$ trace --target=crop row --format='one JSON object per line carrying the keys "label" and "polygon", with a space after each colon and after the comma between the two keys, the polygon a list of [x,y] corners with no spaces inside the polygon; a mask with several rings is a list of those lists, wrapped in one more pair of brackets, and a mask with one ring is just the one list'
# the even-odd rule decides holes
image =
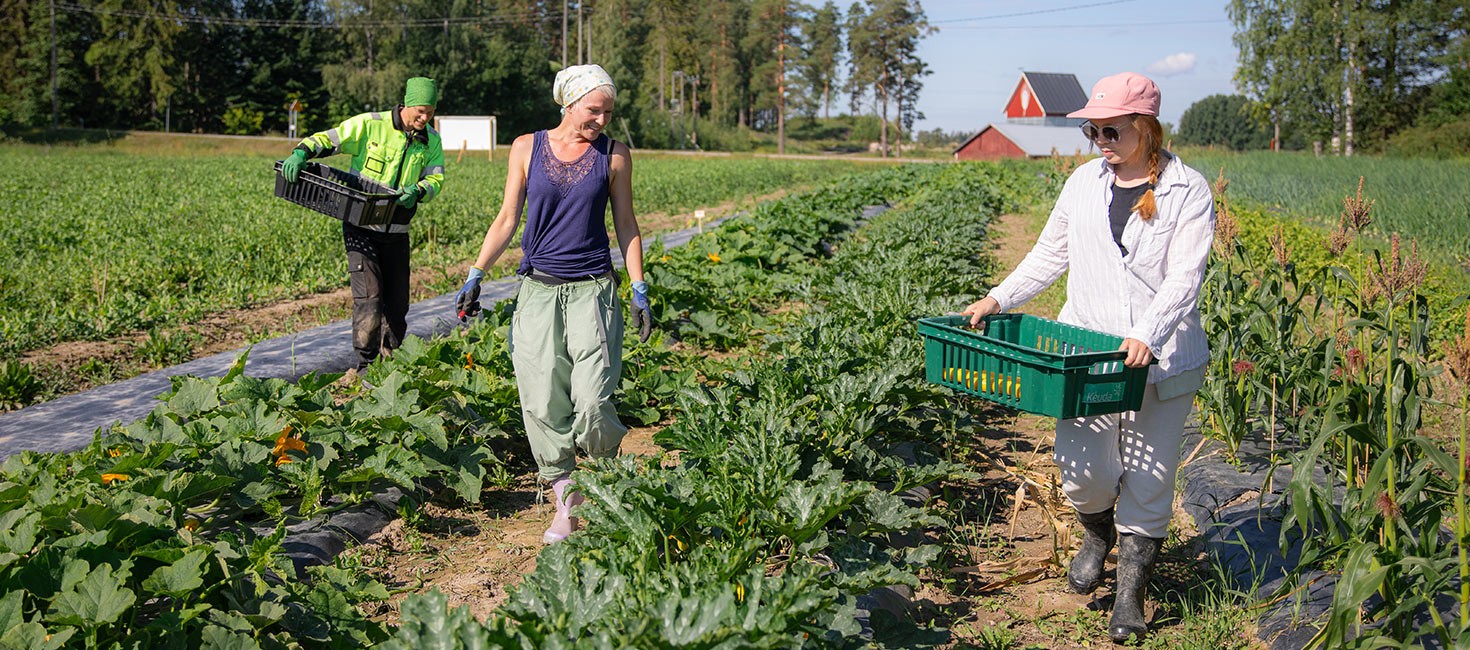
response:
{"label": "crop row", "polygon": [[[9,184],[12,192],[25,198],[0,221],[0,232],[10,247],[0,272],[0,360],[62,341],[106,339],[121,334],[192,322],[218,310],[246,308],[346,285],[338,222],[273,197],[273,173],[269,158],[242,156],[143,156],[92,149],[48,149],[0,146],[0,163],[26,170]],[[823,180],[852,170],[852,163],[724,157],[639,157],[634,190],[642,213],[680,213]],[[412,234],[416,267],[445,268],[468,261],[499,205],[506,164],[474,157],[449,165],[445,194],[423,210]]]}
{"label": "crop row", "polygon": [[[154,647],[355,647],[382,640],[390,632],[363,617],[355,604],[387,597],[383,585],[340,567],[313,567],[302,581],[281,553],[285,524],[362,502],[374,492],[395,484],[419,499],[436,490],[475,503],[487,471],[504,471],[502,455],[519,433],[514,385],[503,345],[505,310],[501,307],[462,337],[413,342],[366,373],[373,387],[343,402],[328,389],[331,376],[310,376],[295,384],[231,374],[219,379],[178,378],[174,390],[146,420],[103,435],[88,449],[69,455],[21,454],[5,463],[0,496],[0,644],[34,647],[112,647],[115,642]],[[811,400],[800,387],[782,400],[768,399],[770,368],[741,371],[728,385],[708,387],[681,397],[723,404],[730,429],[703,442],[709,455],[691,447],[671,474],[625,459],[581,475],[595,505],[586,514],[590,530],[550,553],[573,553],[590,545],[644,550],[610,562],[577,575],[601,581],[606,569],[660,568],[657,579],[707,586],[700,562],[744,558],[740,586],[749,594],[786,594],[816,609],[726,593],[770,625],[809,630],[816,611],[834,633],[850,634],[852,596],[867,585],[903,578],[923,553],[892,556],[872,545],[871,535],[928,521],[928,516],[901,503],[893,493],[941,473],[942,465],[912,468],[885,456],[890,447],[935,425],[914,415],[939,397],[919,387],[916,372],[883,356],[891,345],[914,350],[907,319],[924,311],[934,276],[979,282],[974,253],[994,196],[978,189],[968,203],[945,197],[934,216],[966,215],[949,232],[886,219],[910,239],[845,243],[837,259],[853,268],[826,277],[817,269],[864,204],[899,198],[933,183],[939,171],[896,170],[771,205],[686,248],[655,256],[649,274],[669,287],[656,306],[672,331],[739,310],[758,311],[793,301],[878,307],[900,317],[874,329],[852,309],[822,311],[779,342],[788,364],[799,360],[829,398]],[[631,347],[623,389],[624,417],[645,423],[690,409],[675,407],[674,394],[690,385],[698,364],[658,346]],[[571,615],[514,623],[516,634],[568,638]],[[702,275],[746,278],[724,283],[726,301],[706,306],[693,298]],[[744,479],[725,485],[708,477],[738,471],[781,493],[748,493]],[[749,505],[745,524],[712,521],[714,506]],[[951,189],[970,180],[971,167],[941,172]],[[748,523],[743,555],[725,558],[736,531]],[[532,578],[516,602],[535,602],[539,581],[570,577]],[[667,634],[649,620],[615,633]],[[668,445],[706,431],[675,426]],[[737,438],[751,447],[735,455],[714,453]],[[955,249],[940,252],[930,238],[942,232]],[[645,615],[683,621],[675,612],[647,608]],[[770,426],[785,426],[783,438],[761,436]],[[748,453],[752,464],[741,470],[729,462]],[[680,516],[691,488],[703,491]],[[758,320],[736,324],[749,337]],[[644,524],[619,533],[615,521]]]}
{"label": "crop row", "polygon": [[1230,196],[1237,204],[1264,207],[1329,228],[1337,225],[1345,192],[1351,193],[1362,177],[1366,195],[1378,198],[1371,233],[1385,238],[1388,232],[1419,240],[1438,257],[1465,263],[1470,244],[1470,163],[1463,161],[1441,161],[1371,157],[1312,156],[1305,154],[1259,152],[1244,154],[1190,153],[1185,162],[1213,178],[1221,168],[1232,181]]}

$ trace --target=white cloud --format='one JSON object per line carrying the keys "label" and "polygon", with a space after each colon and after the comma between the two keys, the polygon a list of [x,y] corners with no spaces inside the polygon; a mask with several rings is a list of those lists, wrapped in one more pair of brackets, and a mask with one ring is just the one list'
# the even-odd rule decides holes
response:
{"label": "white cloud", "polygon": [[1146,70],[1149,74],[1164,77],[1174,76],[1191,72],[1195,67],[1197,58],[1194,53],[1182,52],[1167,56],[1149,65]]}

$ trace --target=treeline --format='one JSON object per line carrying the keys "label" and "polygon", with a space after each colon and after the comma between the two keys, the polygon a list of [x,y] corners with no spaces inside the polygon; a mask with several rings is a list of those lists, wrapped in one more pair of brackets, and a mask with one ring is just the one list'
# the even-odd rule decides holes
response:
{"label": "treeline", "polygon": [[[1241,142],[1276,141],[1290,147],[1319,147],[1326,153],[1334,148],[1349,155],[1356,150],[1380,151],[1409,150],[1418,153],[1452,143],[1462,155],[1470,155],[1470,11],[1470,0],[1418,0],[1396,1],[1350,0],[1230,0],[1226,8],[1236,28],[1234,40],[1240,54],[1235,80],[1249,101],[1244,110],[1270,133],[1236,137]],[[1204,131],[1220,131],[1241,102],[1221,95],[1201,109],[1198,122]]]}
{"label": "treeline", "polygon": [[448,0],[10,0],[0,10],[0,55],[15,71],[0,80],[0,125],[122,128],[246,134],[286,131],[288,104],[304,104],[300,127],[312,131],[364,110],[388,108],[400,100],[405,78],[428,75],[441,82],[440,114],[497,115],[502,139],[555,122],[558,112],[549,95],[554,72],[563,65],[591,62],[602,64],[620,84],[618,115],[609,131],[642,146],[719,148],[718,140],[746,129],[776,134],[781,143],[789,117],[829,115],[833,109],[878,116],[884,143],[922,117],[914,107],[928,68],[915,54],[919,40],[931,31],[918,0],[859,0],[844,8],[829,0],[818,8],[790,0]]}

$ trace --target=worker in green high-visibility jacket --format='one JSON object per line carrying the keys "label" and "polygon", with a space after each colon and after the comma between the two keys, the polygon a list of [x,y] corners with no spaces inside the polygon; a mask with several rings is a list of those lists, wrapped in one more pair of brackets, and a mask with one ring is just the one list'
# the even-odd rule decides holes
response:
{"label": "worker in green high-visibility jacket", "polygon": [[365,113],[347,119],[333,129],[313,134],[302,140],[282,164],[281,171],[286,180],[295,183],[305,160],[342,153],[352,156],[351,172],[401,191],[391,224],[360,226],[342,223],[353,299],[353,343],[357,356],[356,370],[361,370],[377,358],[399,347],[406,333],[406,316],[409,305],[409,225],[419,205],[435,199],[443,189],[444,159],[440,134],[430,126],[439,95],[435,80],[419,77],[407,80],[403,103],[390,111]]}

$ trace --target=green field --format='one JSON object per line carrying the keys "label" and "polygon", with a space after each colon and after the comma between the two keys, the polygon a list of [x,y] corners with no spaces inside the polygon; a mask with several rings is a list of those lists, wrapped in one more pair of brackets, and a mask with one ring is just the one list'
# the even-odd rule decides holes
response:
{"label": "green field", "polygon": [[1470,254],[1470,162],[1398,159],[1361,156],[1349,158],[1328,156],[1316,157],[1309,154],[1258,152],[1243,154],[1185,150],[1180,157],[1211,180],[1215,179],[1222,167],[1230,183],[1228,194],[1232,201],[1245,200],[1248,205],[1273,209],[1324,226],[1335,226],[1345,196],[1356,192],[1360,176],[1364,179],[1363,197],[1375,200],[1371,233],[1384,236],[1393,232],[1418,240],[1426,252],[1447,261],[1465,262]]}
{"label": "green field", "polygon": [[[8,182],[11,196],[19,197],[0,225],[0,235],[9,243],[8,262],[0,267],[0,360],[62,341],[107,339],[124,333],[188,323],[216,310],[252,307],[346,285],[339,222],[273,197],[272,155],[248,151],[289,150],[289,144],[251,143],[231,145],[158,138],[142,144],[47,147],[20,145],[0,146],[0,163],[23,172]],[[774,191],[807,185],[859,168],[853,162],[788,160],[732,156],[635,156],[634,197],[639,214],[679,214],[727,203],[745,204]],[[444,194],[420,213],[413,232],[415,268],[447,268],[470,261],[500,203],[506,169],[503,155],[491,163],[478,153],[457,164],[449,153]]]}

